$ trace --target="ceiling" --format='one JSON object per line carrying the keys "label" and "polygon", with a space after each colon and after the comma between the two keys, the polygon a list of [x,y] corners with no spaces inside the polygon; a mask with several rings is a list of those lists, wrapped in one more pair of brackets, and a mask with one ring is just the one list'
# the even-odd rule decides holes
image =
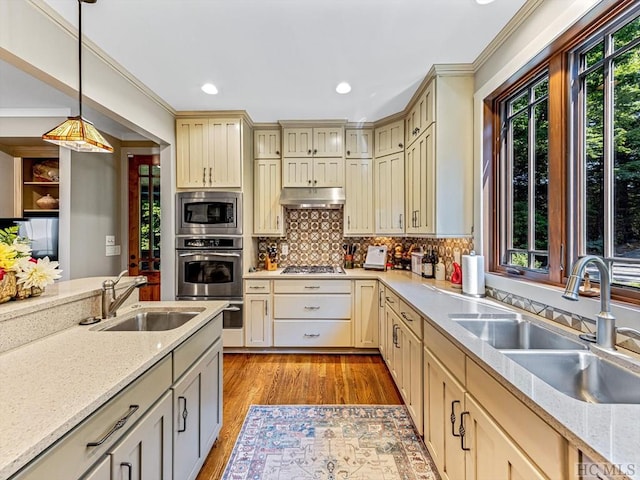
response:
{"label": "ceiling", "polygon": [[[83,33],[175,110],[246,110],[255,122],[269,122],[288,119],[347,119],[351,121],[374,121],[402,110],[434,63],[472,63],[522,6],[526,0],[497,0],[487,5],[480,5],[473,0],[100,0],[95,4],[83,4]],[[65,107],[75,111],[77,100],[54,90],[34,79],[22,81],[27,75],[5,64],[0,66],[3,84],[0,94],[0,108]],[[73,26],[77,25],[77,0],[44,0]],[[350,83],[353,91],[346,95],[336,94],[335,87],[342,80]],[[199,89],[206,81],[215,84],[220,92],[216,95],[207,95]],[[7,84],[22,91],[7,94]],[[126,135],[126,129],[112,134],[116,136]],[[104,129],[91,112],[91,120]]]}

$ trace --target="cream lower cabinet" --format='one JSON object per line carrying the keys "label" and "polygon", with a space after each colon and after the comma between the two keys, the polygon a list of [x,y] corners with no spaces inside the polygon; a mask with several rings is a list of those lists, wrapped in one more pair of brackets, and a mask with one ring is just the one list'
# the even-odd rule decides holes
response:
{"label": "cream lower cabinet", "polygon": [[282,186],[281,175],[281,160],[277,159],[271,159],[269,160],[256,160],[254,164],[254,208],[253,212],[254,218],[254,236],[284,236],[284,212],[283,208],[280,204],[280,194]]}
{"label": "cream lower cabinet", "polygon": [[424,385],[424,435],[425,443],[443,479],[452,480],[506,480],[569,479],[567,460],[567,441],[520,401],[508,392],[430,324],[425,321],[423,361]]}
{"label": "cream lower cabinet", "polygon": [[404,169],[405,165],[404,151],[393,154],[374,158],[374,190],[376,194],[374,200],[374,225],[376,234],[403,234],[405,229],[405,208]]}
{"label": "cream lower cabinet", "polygon": [[111,456],[107,456],[93,468],[84,476],[83,475],[82,480],[111,480]]}
{"label": "cream lower cabinet", "polygon": [[172,416],[172,397],[171,392],[166,392],[159,402],[138,422],[114,448],[111,453],[111,480],[127,480],[131,479],[148,480],[170,480],[172,476],[172,438],[171,434]]}
{"label": "cream lower cabinet", "polygon": [[273,345],[277,347],[354,347],[352,334],[352,296],[350,280],[311,280],[273,280]]}
{"label": "cream lower cabinet", "polygon": [[272,334],[273,325],[272,316],[270,280],[252,280],[244,280],[244,318],[245,346],[250,347],[269,347],[273,345]]}
{"label": "cream lower cabinet", "polygon": [[378,348],[378,280],[356,280],[354,283],[354,308],[355,348]]}
{"label": "cream lower cabinet", "polygon": [[346,184],[345,193],[346,199],[344,209],[344,236],[370,235],[374,233],[374,202],[373,179],[373,159],[347,159],[346,163],[345,186]]}

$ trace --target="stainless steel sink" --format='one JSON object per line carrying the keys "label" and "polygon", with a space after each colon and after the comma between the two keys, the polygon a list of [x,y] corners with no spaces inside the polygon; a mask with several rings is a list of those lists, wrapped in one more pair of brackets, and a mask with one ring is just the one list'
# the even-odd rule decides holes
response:
{"label": "stainless steel sink", "polygon": [[145,310],[137,313],[105,328],[98,329],[102,331],[162,331],[171,330],[180,327],[199,314],[203,310],[197,311],[191,309],[188,311],[183,310],[177,311],[155,310]]}
{"label": "stainless steel sink", "polygon": [[497,349],[560,349],[564,350],[587,349],[586,345],[580,341],[565,336],[527,321],[516,314],[474,314],[474,316],[451,315],[452,319],[478,337]]}
{"label": "stainless steel sink", "polygon": [[591,403],[632,404],[640,404],[640,375],[635,374],[590,352],[582,351],[509,351],[503,353],[536,376],[556,389],[569,396],[582,401]]}

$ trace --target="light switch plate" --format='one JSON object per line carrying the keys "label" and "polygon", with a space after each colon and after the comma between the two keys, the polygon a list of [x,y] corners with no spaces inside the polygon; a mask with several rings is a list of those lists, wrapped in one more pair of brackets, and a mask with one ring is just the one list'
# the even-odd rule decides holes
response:
{"label": "light switch plate", "polygon": [[282,244],[281,245],[281,254],[284,255],[288,255],[289,251],[289,249],[288,244],[284,243]]}
{"label": "light switch plate", "polygon": [[115,246],[115,235],[106,235],[105,240],[105,245],[110,246]]}

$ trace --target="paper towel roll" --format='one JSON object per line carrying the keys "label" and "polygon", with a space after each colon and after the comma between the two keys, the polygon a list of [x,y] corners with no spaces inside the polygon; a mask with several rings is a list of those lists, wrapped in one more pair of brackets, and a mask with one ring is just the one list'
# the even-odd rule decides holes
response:
{"label": "paper towel roll", "polygon": [[463,294],[476,297],[485,297],[484,257],[480,255],[476,255],[473,251],[470,255],[462,255],[462,290]]}

